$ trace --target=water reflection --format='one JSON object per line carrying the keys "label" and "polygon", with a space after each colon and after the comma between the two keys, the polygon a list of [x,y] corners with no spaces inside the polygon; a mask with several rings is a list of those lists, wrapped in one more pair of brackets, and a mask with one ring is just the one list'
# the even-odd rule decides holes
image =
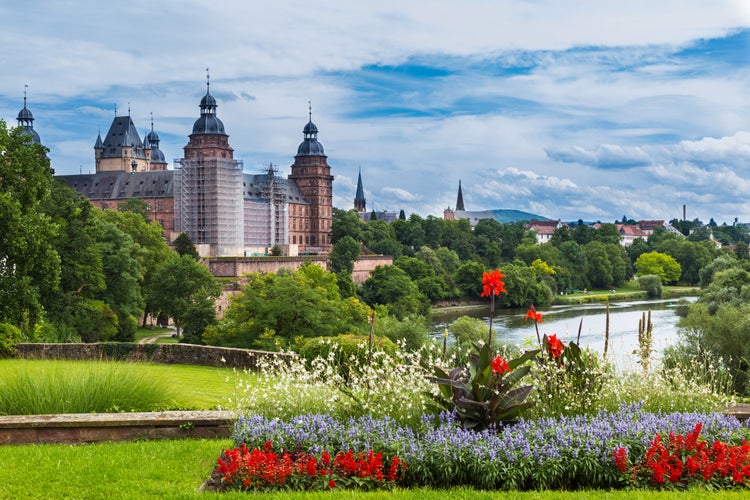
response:
{"label": "water reflection", "polygon": [[[635,362],[633,354],[638,348],[638,324],[644,313],[651,309],[651,320],[653,324],[653,351],[657,356],[664,348],[677,342],[678,337],[676,324],[679,318],[674,312],[679,300],[657,300],[653,301],[610,302],[610,315],[608,356],[615,361],[618,366],[624,367]],[[543,314],[543,323],[539,325],[540,334],[556,334],[566,344],[578,337],[580,327],[580,345],[589,347],[601,353],[604,348],[604,336],[606,325],[606,305],[599,303],[558,306],[537,309]],[[536,343],[536,335],[533,322],[525,320],[526,310],[510,310],[498,309],[492,326],[497,340],[519,345]],[[442,338],[444,329],[458,317],[465,315],[482,319],[489,323],[489,308],[483,308],[439,313],[434,315],[431,330],[434,336]],[[697,297],[687,297],[680,300],[692,302]]]}

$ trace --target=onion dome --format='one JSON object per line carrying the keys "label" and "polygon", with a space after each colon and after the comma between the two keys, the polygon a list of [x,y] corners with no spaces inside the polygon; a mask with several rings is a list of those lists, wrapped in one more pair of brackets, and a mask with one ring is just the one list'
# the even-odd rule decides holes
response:
{"label": "onion dome", "polygon": [[297,156],[321,156],[325,155],[323,146],[317,139],[318,129],[311,119],[311,109],[309,112],[309,120],[303,130],[304,141],[298,147]]}
{"label": "onion dome", "polygon": [[33,115],[27,107],[27,100],[25,90],[24,92],[24,104],[23,109],[19,111],[17,118],[18,126],[23,128],[24,134],[31,136],[30,143],[41,144],[40,137],[37,132],[33,128],[33,122],[34,120]]}
{"label": "onion dome", "polygon": [[216,115],[217,102],[215,98],[210,94],[209,89],[210,83],[207,76],[207,90],[205,95],[200,101],[201,116],[194,123],[192,134],[198,134],[227,135],[222,122]]}

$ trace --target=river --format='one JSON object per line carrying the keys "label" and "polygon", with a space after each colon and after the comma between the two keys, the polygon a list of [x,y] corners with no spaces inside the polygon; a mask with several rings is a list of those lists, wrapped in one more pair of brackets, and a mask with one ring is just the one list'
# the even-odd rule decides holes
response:
{"label": "river", "polygon": [[[685,297],[677,300],[663,300],[616,302],[610,302],[610,317],[608,357],[620,368],[633,368],[638,357],[633,353],[638,350],[638,325],[643,313],[651,309],[651,320],[653,324],[652,350],[657,357],[665,347],[675,344],[678,340],[677,325],[678,317],[674,310],[679,300],[694,301],[697,297]],[[606,303],[592,303],[590,304],[553,306],[538,309],[543,315],[543,321],[539,326],[540,335],[556,334],[564,344],[575,341],[581,324],[580,345],[589,347],[602,354],[604,347],[604,336],[606,321]],[[498,308],[492,325],[496,340],[530,348],[536,345],[536,335],[533,320],[525,321],[526,310]],[[442,341],[443,332],[455,318],[465,315],[482,319],[489,325],[489,307],[446,311],[435,310],[430,327],[432,337]]]}

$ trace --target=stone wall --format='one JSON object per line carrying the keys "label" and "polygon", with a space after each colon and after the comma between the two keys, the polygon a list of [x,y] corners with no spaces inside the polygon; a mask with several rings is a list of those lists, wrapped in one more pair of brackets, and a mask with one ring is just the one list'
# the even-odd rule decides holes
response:
{"label": "stone wall", "polygon": [[167,364],[183,364],[256,370],[258,359],[272,357],[289,359],[291,355],[287,354],[253,350],[184,344],[142,344],[120,343],[98,343],[94,344],[80,343],[58,344],[28,343],[16,344],[16,357],[24,359],[102,360],[145,361]]}
{"label": "stone wall", "polygon": [[[299,257],[227,257],[209,258],[204,261],[213,275],[217,277],[230,277],[241,278],[244,274],[262,272],[276,272],[282,268],[297,269],[303,264],[307,262],[315,263],[327,270],[328,266],[327,256],[301,256]],[[374,255],[362,256],[355,262],[352,276],[355,283],[361,284],[369,277],[369,273],[379,265],[392,265],[394,259],[390,256]]]}

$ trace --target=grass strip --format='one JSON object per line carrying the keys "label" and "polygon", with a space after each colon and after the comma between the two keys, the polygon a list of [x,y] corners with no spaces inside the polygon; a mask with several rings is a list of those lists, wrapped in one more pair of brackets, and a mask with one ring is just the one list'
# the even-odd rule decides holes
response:
{"label": "grass strip", "polygon": [[2,359],[0,363],[0,414],[82,413],[116,411],[146,411],[172,409],[214,409],[227,403],[227,399],[234,394],[237,376],[231,369],[186,365],[162,365],[151,363],[133,363],[102,361],[73,361]]}

